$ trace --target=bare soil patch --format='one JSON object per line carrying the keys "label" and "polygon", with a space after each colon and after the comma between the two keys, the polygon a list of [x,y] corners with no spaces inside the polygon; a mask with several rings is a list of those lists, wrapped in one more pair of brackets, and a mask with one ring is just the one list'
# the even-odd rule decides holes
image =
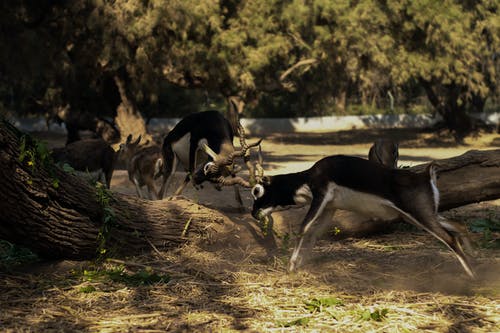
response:
{"label": "bare soil patch", "polygon": [[[163,332],[219,331],[282,332],[500,332],[500,249],[492,245],[498,244],[499,233],[472,232],[475,243],[474,265],[479,276],[478,280],[470,281],[450,252],[428,235],[417,230],[399,227],[395,232],[363,238],[325,239],[320,241],[304,269],[292,274],[285,272],[294,234],[305,210],[286,211],[275,216],[276,230],[281,237],[274,241],[263,235],[248,213],[239,211],[231,189],[216,190],[209,184],[202,190],[186,189],[184,196],[217,210],[226,216],[223,233],[209,242],[193,243],[173,251],[154,250],[141,256],[126,258],[113,258],[104,262],[42,262],[9,270],[0,269],[0,326],[2,331]],[[383,136],[400,141],[401,165],[419,164],[434,159],[456,156],[470,149],[491,149],[500,147],[498,135],[484,134],[467,140],[464,146],[455,144],[450,137],[416,130],[366,130],[303,134],[274,135],[266,137],[263,145],[266,173],[273,174],[296,171],[309,167],[318,159],[331,154],[345,154],[365,156],[374,139]],[[500,221],[500,200],[470,205],[449,211],[445,215],[468,224],[483,219]],[[135,191],[124,170],[116,170],[110,189],[135,196]],[[143,271],[169,278],[149,284],[146,278],[137,284],[125,279],[117,279],[109,272],[122,271],[121,277]],[[51,146],[62,145],[65,138],[45,133],[35,133]],[[251,206],[249,191],[241,191],[247,208]],[[184,173],[177,172],[176,181],[183,179]]]}

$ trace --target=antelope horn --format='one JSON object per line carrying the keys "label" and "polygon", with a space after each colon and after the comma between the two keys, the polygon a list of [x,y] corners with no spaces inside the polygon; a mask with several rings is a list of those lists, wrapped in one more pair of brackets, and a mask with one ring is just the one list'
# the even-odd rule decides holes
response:
{"label": "antelope horn", "polygon": [[204,142],[200,144],[200,148],[209,156],[215,161],[219,159],[219,155],[212,150],[207,144],[207,143]]}
{"label": "antelope horn", "polygon": [[226,186],[239,185],[243,187],[250,188],[253,186],[247,181],[241,177],[237,176],[230,178],[226,178],[222,176],[215,178],[212,179],[212,181],[220,185],[221,186]]}
{"label": "antelope horn", "polygon": [[[244,127],[239,123],[238,129],[238,133],[242,150],[237,156],[243,156],[246,165],[249,171],[250,181],[251,185],[257,183],[263,176],[264,171],[262,167],[263,163],[262,150],[261,145],[262,139],[253,144],[248,145],[246,141],[246,135]],[[259,148],[258,155],[258,160],[256,164],[252,164],[250,160],[250,153],[249,149],[256,146],[260,147]]]}
{"label": "antelope horn", "polygon": [[258,175],[257,173],[258,180],[262,179],[264,176],[264,170],[262,166],[263,164],[263,157],[262,152],[261,145],[259,145],[258,156],[258,161],[255,165],[255,167],[257,170]]}
{"label": "antelope horn", "polygon": [[245,143],[245,145],[241,150],[233,152],[231,155],[233,158],[236,157],[246,157],[248,152],[249,152],[249,149],[255,147],[260,146],[261,143],[263,139],[262,138],[255,142],[249,145]]}

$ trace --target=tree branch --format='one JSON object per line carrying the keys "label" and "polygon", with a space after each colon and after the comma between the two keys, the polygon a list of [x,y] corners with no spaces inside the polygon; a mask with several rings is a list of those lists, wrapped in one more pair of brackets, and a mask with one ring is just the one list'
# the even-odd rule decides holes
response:
{"label": "tree branch", "polygon": [[280,78],[279,78],[281,82],[285,80],[287,76],[289,76],[293,71],[302,66],[312,65],[318,63],[319,61],[318,59],[314,58],[308,58],[310,59],[305,59],[301,60],[289,68],[284,72],[281,74]]}

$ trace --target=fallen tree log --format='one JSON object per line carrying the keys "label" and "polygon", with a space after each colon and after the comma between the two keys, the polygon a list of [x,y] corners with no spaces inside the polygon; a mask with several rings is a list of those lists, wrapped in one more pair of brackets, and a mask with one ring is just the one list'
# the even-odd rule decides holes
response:
{"label": "fallen tree log", "polygon": [[[438,177],[437,184],[440,194],[440,201],[439,210],[444,211],[449,209],[483,201],[492,200],[500,198],[500,149],[494,150],[471,150],[459,156],[434,161],[437,168]],[[386,221],[372,220],[368,218],[351,212],[343,211],[339,211],[335,213],[333,226],[338,228],[340,232],[337,237],[354,236],[363,236],[371,233],[382,232],[388,230],[394,221]],[[409,168],[411,171],[418,172],[423,171],[429,163],[426,163]]]}
{"label": "fallen tree log", "polygon": [[153,247],[170,248],[178,246],[189,239],[209,238],[217,228],[217,223],[223,221],[223,216],[215,211],[198,205],[186,199],[155,201],[147,201],[134,197],[113,193],[102,187],[93,187],[80,178],[62,170],[53,164],[47,150],[36,141],[20,132],[6,121],[0,120],[0,223],[0,238],[29,248],[45,257],[81,259],[94,257],[100,253],[111,251],[133,254]]}
{"label": "fallen tree log", "polygon": [[[472,203],[496,199],[500,198],[500,149],[494,150],[471,150],[459,156],[435,161],[438,175],[437,184],[440,194],[440,210],[446,210]],[[418,172],[424,170],[428,164],[423,164],[411,168],[412,171]]]}

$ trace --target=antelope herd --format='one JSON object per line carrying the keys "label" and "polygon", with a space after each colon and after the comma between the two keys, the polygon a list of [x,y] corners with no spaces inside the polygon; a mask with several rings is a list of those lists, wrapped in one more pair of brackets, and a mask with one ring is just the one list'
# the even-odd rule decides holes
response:
{"label": "antelope herd", "polygon": [[[202,187],[204,182],[210,182],[219,190],[226,186],[233,186],[238,206],[243,207],[239,187],[249,188],[254,201],[251,215],[258,220],[268,218],[273,212],[296,207],[309,206],[308,210],[301,223],[297,241],[289,263],[289,270],[293,271],[301,265],[304,251],[312,247],[317,238],[331,222],[336,209],[352,211],[374,219],[392,220],[399,218],[428,232],[453,252],[469,276],[475,276],[462,247],[468,245],[463,226],[438,216],[439,192],[436,182],[436,167],[432,162],[425,171],[418,173],[397,167],[398,153],[398,143],[385,139],[376,140],[369,152],[368,159],[341,155],[328,156],[318,161],[309,169],[299,172],[264,177],[260,140],[251,144],[247,144],[245,132],[238,119],[237,124],[230,123],[219,111],[205,111],[186,116],[165,136],[162,145],[151,143],[140,144],[141,138],[133,138],[130,134],[116,153],[102,140],[83,140],[72,143],[61,149],[54,150],[53,156],[57,160],[71,164],[75,169],[93,171],[102,169],[105,176],[105,181],[108,188],[117,158],[124,161],[130,181],[134,184],[138,197],[145,198],[141,188],[146,185],[149,199],[162,199],[167,192],[174,172],[180,165],[187,173],[183,181],[173,194],[180,195],[189,182],[197,189]],[[235,163],[240,158],[248,170],[248,179],[237,174],[243,169]],[[236,149],[232,142],[235,135],[239,138],[240,148]],[[258,150],[256,161],[251,161],[251,149]],[[161,185],[158,191],[156,183],[161,177]]]}

